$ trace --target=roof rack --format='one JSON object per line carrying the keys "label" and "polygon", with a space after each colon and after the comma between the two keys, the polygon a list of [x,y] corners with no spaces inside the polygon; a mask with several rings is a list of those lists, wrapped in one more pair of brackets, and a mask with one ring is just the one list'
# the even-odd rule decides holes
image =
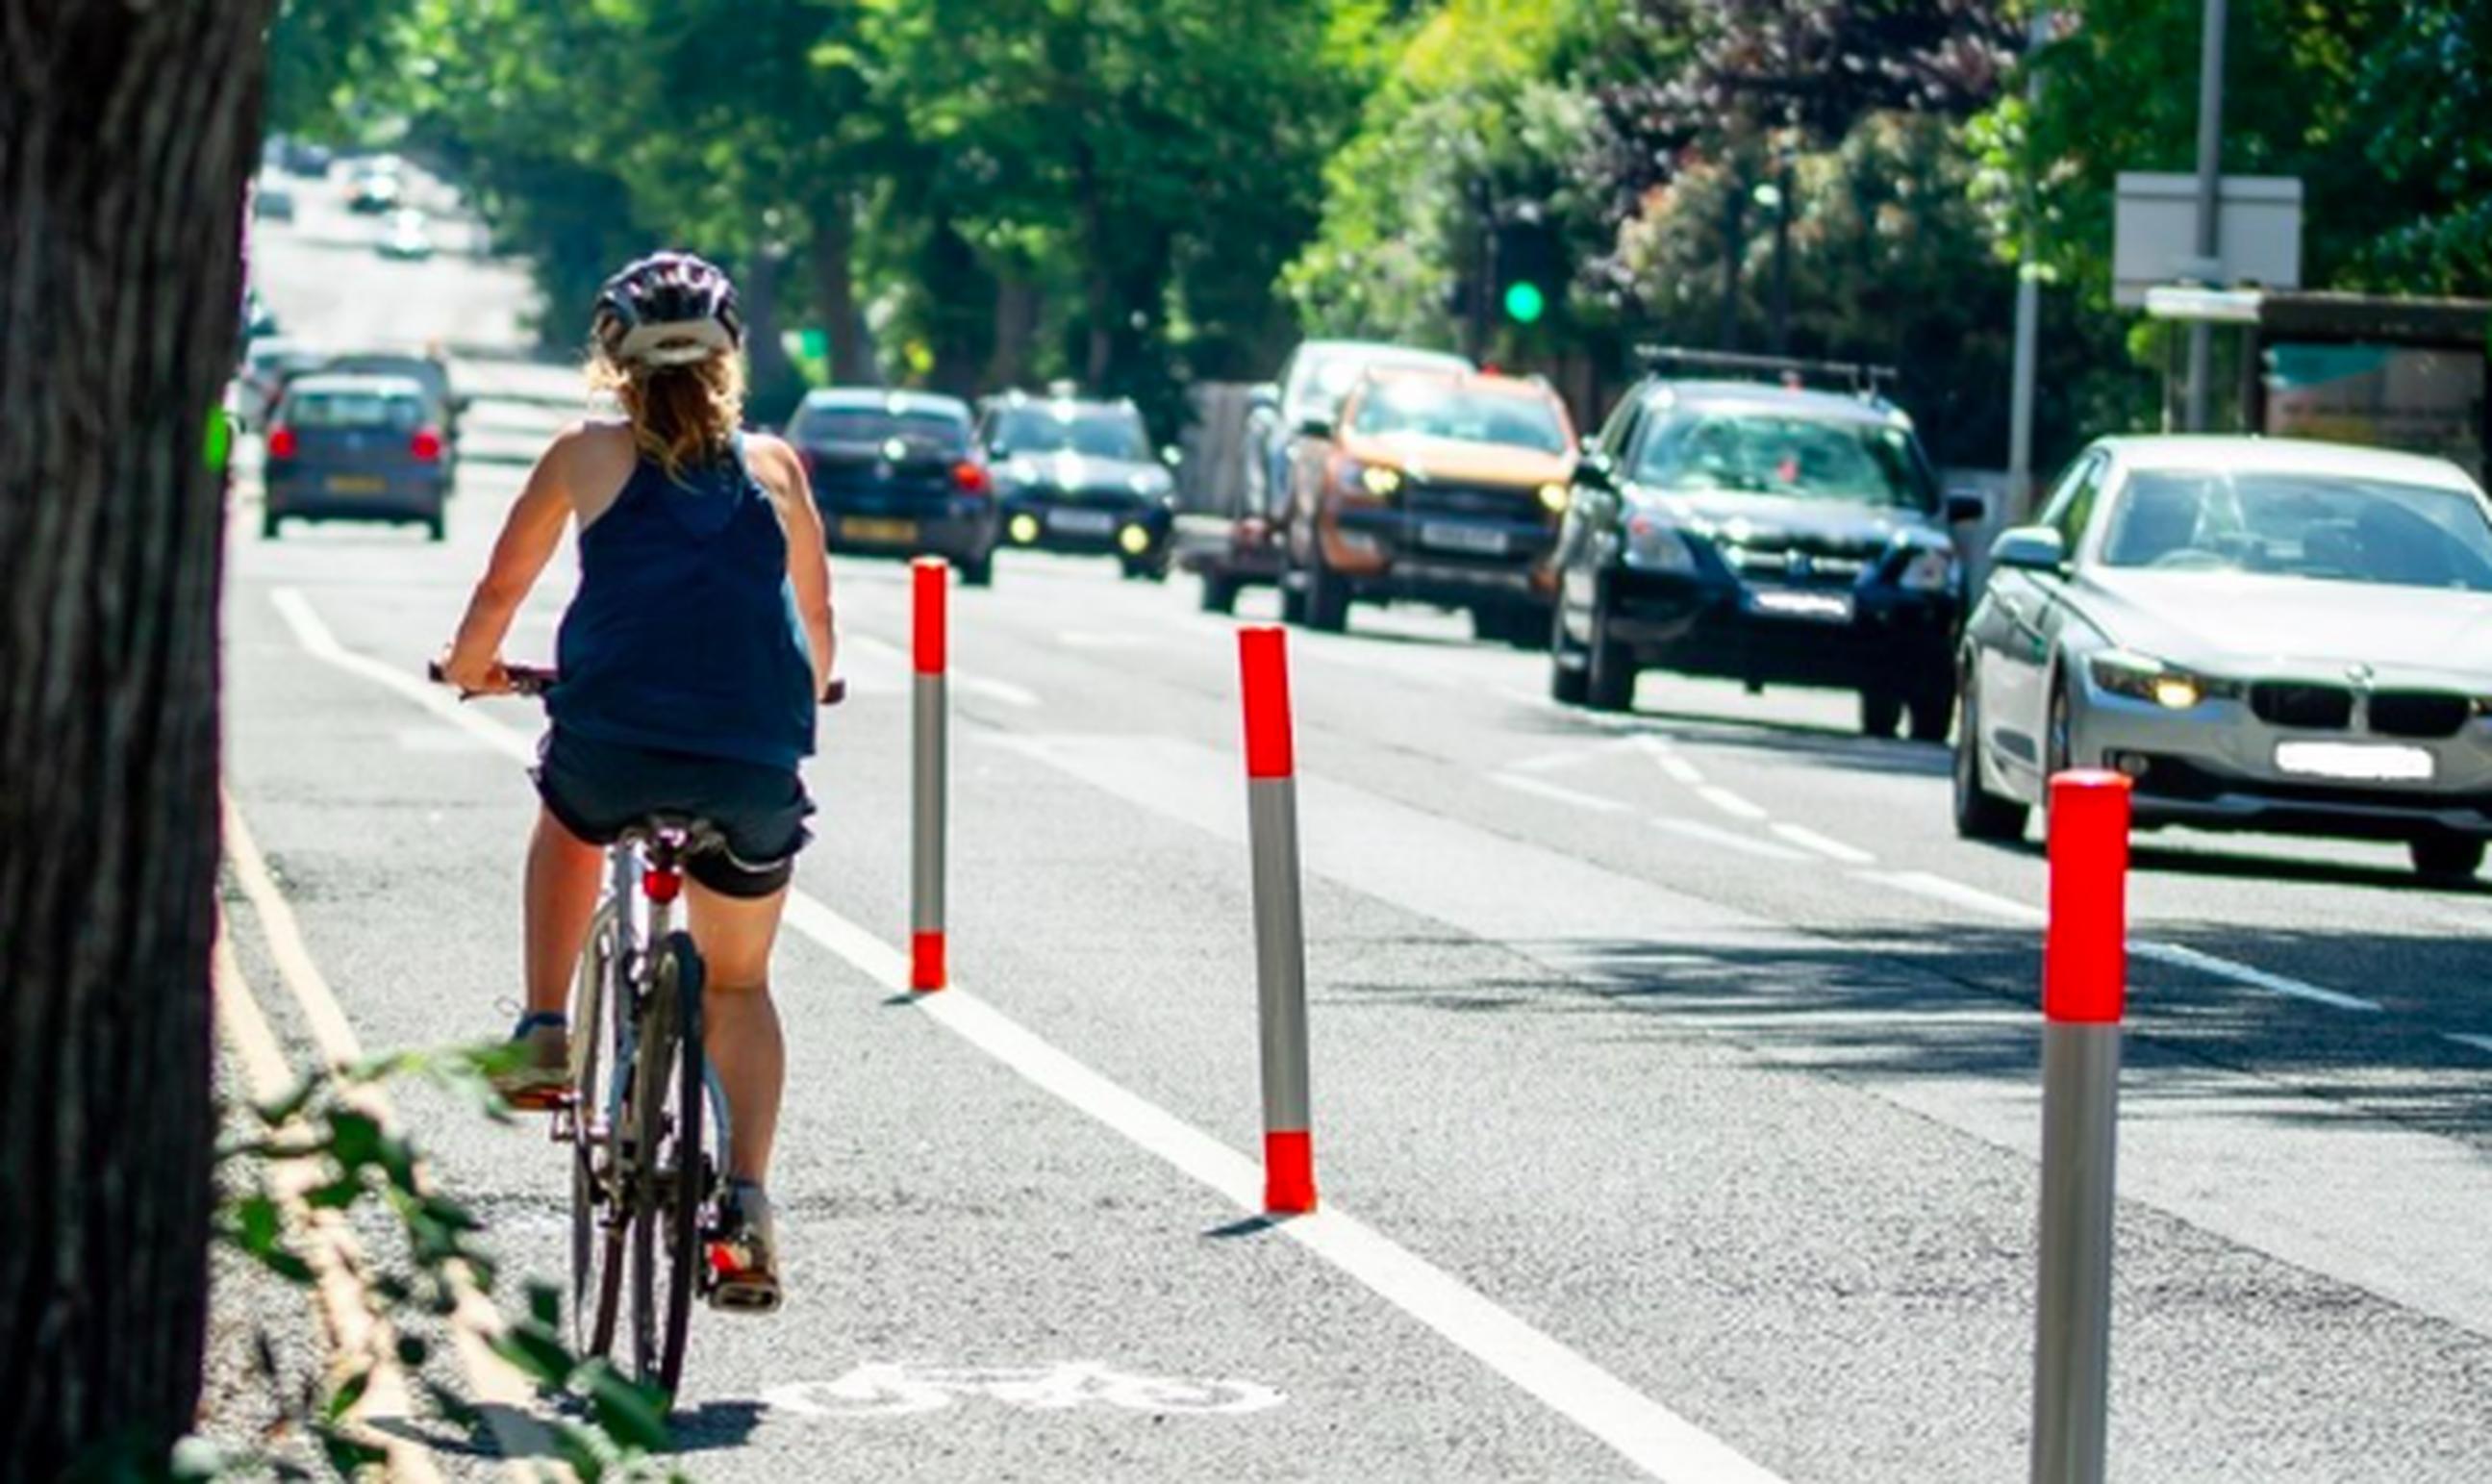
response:
{"label": "roof rack", "polygon": [[1677,346],[1646,344],[1636,346],[1637,359],[1655,372],[1688,370],[1726,371],[1752,378],[1768,378],[1797,390],[1812,381],[1838,383],[1862,400],[1883,400],[1884,387],[1898,379],[1899,373],[1893,367],[1697,349]]}

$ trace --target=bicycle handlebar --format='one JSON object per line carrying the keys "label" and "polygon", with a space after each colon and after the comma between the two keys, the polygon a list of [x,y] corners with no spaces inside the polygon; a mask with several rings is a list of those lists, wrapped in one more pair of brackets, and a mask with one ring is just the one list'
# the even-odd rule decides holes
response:
{"label": "bicycle handlebar", "polygon": [[[503,668],[512,694],[528,697],[542,697],[558,679],[557,673],[551,667],[507,664]],[[839,705],[846,697],[847,688],[846,678],[834,676],[827,681],[817,703],[823,706]],[[428,663],[428,679],[436,684],[449,684],[441,661],[434,660]]]}

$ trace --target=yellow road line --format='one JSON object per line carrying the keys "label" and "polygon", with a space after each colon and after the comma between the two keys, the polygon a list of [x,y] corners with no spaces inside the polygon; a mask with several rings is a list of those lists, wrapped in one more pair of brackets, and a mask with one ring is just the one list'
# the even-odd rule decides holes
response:
{"label": "yellow road line", "polygon": [[[536,1394],[529,1380],[492,1350],[492,1343],[502,1330],[501,1317],[460,1263],[452,1265],[446,1278],[457,1305],[450,1329],[473,1395],[517,1479],[570,1478],[570,1470],[559,1463],[555,1436],[532,1411]],[[322,1057],[333,1067],[352,1066],[365,1059],[361,1044],[341,1006],[306,946],[300,928],[228,789],[222,791],[225,851],[236,879],[252,907],[281,978],[301,1008]],[[362,1108],[385,1126],[397,1126],[395,1109],[379,1087],[365,1087],[353,1095]]]}
{"label": "yellow road line", "polygon": [[[361,1363],[371,1367],[365,1392],[346,1416],[363,1438],[384,1450],[386,1476],[397,1484],[441,1484],[443,1477],[424,1443],[383,1424],[414,1417],[412,1399],[388,1325],[374,1316],[362,1279],[363,1261],[358,1242],[338,1211],[312,1209],[305,1199],[317,1174],[307,1160],[274,1161],[269,1183],[288,1226],[301,1235],[301,1255],[314,1274],[314,1294],[329,1335],[333,1363],[342,1375]],[[241,970],[222,920],[213,954],[214,997],[218,1020],[256,1101],[269,1102],[284,1096],[295,1084],[294,1075]]]}

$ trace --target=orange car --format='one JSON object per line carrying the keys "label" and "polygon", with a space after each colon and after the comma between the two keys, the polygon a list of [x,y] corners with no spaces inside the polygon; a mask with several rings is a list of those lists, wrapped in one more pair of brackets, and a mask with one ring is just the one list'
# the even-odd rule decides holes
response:
{"label": "orange car", "polygon": [[1547,642],[1554,580],[1549,564],[1578,447],[1561,400],[1542,382],[1486,373],[1378,371],[1347,397],[1328,439],[1292,472],[1284,582],[1285,610],[1314,629],[1340,632],[1352,602],[1411,601],[1469,610],[1479,636],[1532,647]]}

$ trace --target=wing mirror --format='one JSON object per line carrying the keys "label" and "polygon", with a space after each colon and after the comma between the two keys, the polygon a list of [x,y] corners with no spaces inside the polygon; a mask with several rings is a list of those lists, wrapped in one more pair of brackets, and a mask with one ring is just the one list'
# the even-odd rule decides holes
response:
{"label": "wing mirror", "polygon": [[1573,481],[1576,485],[1598,491],[1615,492],[1617,483],[1614,461],[1608,454],[1595,450],[1582,455],[1575,467]]}
{"label": "wing mirror", "polygon": [[1159,457],[1162,463],[1172,469],[1180,467],[1184,458],[1182,450],[1177,444],[1170,444],[1160,447]]}
{"label": "wing mirror", "polygon": [[1945,520],[1950,524],[1978,524],[1988,518],[1988,502],[1979,492],[1969,490],[1950,491],[1945,497],[1943,510]]}
{"label": "wing mirror", "polygon": [[1991,566],[2061,574],[2067,570],[2068,560],[2063,539],[2056,528],[2045,525],[2010,527],[2002,532],[1990,549]]}
{"label": "wing mirror", "polygon": [[1293,430],[1297,435],[1327,440],[1333,435],[1334,424],[1330,416],[1320,413],[1310,413],[1297,420]]}

